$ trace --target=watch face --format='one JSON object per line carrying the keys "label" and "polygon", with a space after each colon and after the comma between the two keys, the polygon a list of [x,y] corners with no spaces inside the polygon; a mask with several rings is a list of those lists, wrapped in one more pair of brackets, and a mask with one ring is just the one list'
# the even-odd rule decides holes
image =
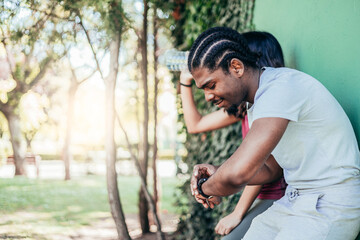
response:
{"label": "watch face", "polygon": [[200,180],[199,178],[198,185],[202,185],[203,183],[207,181],[208,178],[201,178]]}
{"label": "watch face", "polygon": [[208,178],[202,178],[200,179],[199,180],[197,186],[198,184],[198,191],[200,194],[201,195],[207,199],[211,196],[209,196],[203,193],[202,188],[202,184],[207,181]]}

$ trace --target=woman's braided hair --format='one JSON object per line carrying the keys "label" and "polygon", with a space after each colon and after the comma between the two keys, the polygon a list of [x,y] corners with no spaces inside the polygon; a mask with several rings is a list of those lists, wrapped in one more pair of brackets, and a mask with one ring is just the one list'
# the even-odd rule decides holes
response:
{"label": "woman's braided hair", "polygon": [[194,43],[190,51],[188,59],[188,68],[191,73],[193,69],[205,67],[212,71],[216,71],[220,66],[226,74],[228,72],[229,65],[232,58],[237,58],[243,62],[245,66],[257,67],[257,62],[259,55],[251,51],[245,38],[238,32],[230,28],[222,27],[213,27],[201,33]]}

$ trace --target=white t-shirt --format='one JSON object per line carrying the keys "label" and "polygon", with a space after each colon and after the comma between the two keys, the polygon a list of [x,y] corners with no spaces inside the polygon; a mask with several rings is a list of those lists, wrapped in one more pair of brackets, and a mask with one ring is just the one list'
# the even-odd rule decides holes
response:
{"label": "white t-shirt", "polygon": [[338,102],[321,83],[312,77],[302,72],[286,68],[267,68],[261,76],[258,89],[256,93],[253,106],[248,111],[249,125],[258,118],[275,117],[284,118],[290,120],[287,128],[282,138],[272,153],[279,164],[283,168],[286,182],[293,187],[300,189],[306,189],[330,186],[354,178],[360,178],[360,155],[355,135],[349,119]]}

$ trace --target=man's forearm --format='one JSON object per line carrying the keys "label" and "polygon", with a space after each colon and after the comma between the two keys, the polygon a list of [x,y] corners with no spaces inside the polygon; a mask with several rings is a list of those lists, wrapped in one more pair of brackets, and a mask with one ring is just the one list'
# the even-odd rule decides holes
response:
{"label": "man's forearm", "polygon": [[254,185],[265,184],[273,182],[277,180],[283,175],[283,171],[281,167],[278,164],[273,156],[274,155],[270,155],[263,166],[260,170],[248,183],[248,185]]}
{"label": "man's forearm", "polygon": [[221,168],[219,173],[218,170],[213,176],[208,179],[208,181],[203,184],[202,189],[204,193],[208,195],[221,196],[227,196],[235,193],[240,191],[245,185],[260,185],[265,184],[276,181],[282,176],[283,172],[281,168],[277,163],[272,154],[265,162],[265,163],[253,177],[248,181],[244,178],[243,182],[237,181],[239,183],[235,185],[230,182],[226,183],[226,179],[221,178]]}
{"label": "man's forearm", "polygon": [[221,196],[228,196],[238,192],[247,184],[247,180],[241,177],[242,174],[236,177],[231,173],[235,172],[242,171],[241,168],[236,167],[232,164],[233,160],[235,154],[220,166],[217,170],[202,186],[202,190],[206,195]]}
{"label": "man's forearm", "polygon": [[243,186],[249,183],[254,184],[261,184],[273,181],[280,176],[282,171],[273,157],[268,158],[285,131],[289,120],[278,118],[266,118],[254,121],[253,125],[244,141],[231,157],[221,165],[214,175],[209,178],[203,185],[203,191],[206,195],[227,196],[240,191]]}

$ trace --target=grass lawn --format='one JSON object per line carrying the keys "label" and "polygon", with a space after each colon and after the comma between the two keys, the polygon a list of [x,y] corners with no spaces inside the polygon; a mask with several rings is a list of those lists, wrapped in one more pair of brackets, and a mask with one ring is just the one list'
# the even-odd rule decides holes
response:
{"label": "grass lawn", "polygon": [[[21,225],[26,227],[20,231],[25,233],[35,227],[52,231],[59,232],[86,225],[103,218],[109,218],[110,216],[105,176],[86,176],[88,177],[77,178],[69,181],[44,179],[38,180],[19,177],[11,179],[0,179],[0,238],[4,239],[4,229],[15,230],[15,226]],[[126,214],[136,214],[138,211],[138,193],[140,185],[140,179],[136,176],[119,176],[118,181],[119,191],[123,209]],[[176,213],[176,209],[172,204],[176,201],[173,197],[178,181],[176,178],[161,178],[162,194],[161,211],[171,213]],[[36,239],[46,239],[39,237],[32,237]]]}

